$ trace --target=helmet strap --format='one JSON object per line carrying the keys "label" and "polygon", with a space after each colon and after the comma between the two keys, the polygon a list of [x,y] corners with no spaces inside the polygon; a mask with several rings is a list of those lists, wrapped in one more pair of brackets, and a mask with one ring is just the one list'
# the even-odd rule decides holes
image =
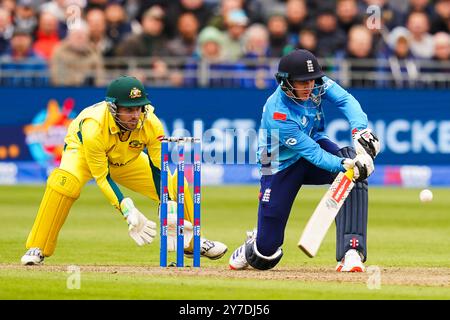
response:
{"label": "helmet strap", "polygon": [[[289,81],[288,79],[284,79],[284,80],[280,82],[280,86],[283,91],[286,95],[289,98],[296,104],[304,108],[311,108],[303,105],[299,102],[306,102],[307,100],[304,101],[297,97],[296,93],[295,92],[296,90]],[[321,97],[325,92],[324,86],[323,82],[319,82],[314,85],[313,90],[317,89],[317,95],[312,92],[308,100],[310,99],[315,105],[313,108],[316,108],[321,102]]]}
{"label": "helmet strap", "polygon": [[[119,128],[121,132],[132,131],[134,130],[130,129],[126,126],[126,122],[120,120],[118,116],[119,116],[118,111],[117,113],[118,107],[113,100],[114,99],[106,99],[107,104],[110,112]],[[141,124],[140,128],[142,128],[144,120],[147,118],[148,110],[148,105],[146,105],[141,108],[142,113],[139,120]]]}

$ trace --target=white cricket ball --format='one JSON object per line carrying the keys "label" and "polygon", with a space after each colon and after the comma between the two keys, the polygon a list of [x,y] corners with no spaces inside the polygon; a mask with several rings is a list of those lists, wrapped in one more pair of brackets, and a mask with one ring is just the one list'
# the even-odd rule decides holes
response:
{"label": "white cricket ball", "polygon": [[425,189],[421,191],[419,196],[422,203],[423,202],[431,202],[433,198],[433,194],[430,189]]}

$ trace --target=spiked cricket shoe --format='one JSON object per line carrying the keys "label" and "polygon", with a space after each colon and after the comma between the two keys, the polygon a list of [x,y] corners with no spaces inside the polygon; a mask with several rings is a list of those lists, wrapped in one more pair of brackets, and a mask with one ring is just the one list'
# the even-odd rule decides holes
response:
{"label": "spiked cricket shoe", "polygon": [[362,260],[361,256],[358,252],[358,251],[354,249],[349,249],[346,253],[344,258],[337,264],[336,269],[337,272],[364,272],[365,268],[362,262]]}
{"label": "spiked cricket shoe", "polygon": [[243,245],[242,245],[236,249],[230,257],[229,261],[229,265],[230,269],[235,270],[242,270],[248,268],[249,265],[246,259],[245,252],[245,248],[247,244],[256,241],[256,238],[257,232],[255,228],[254,230],[246,232],[246,240]]}
{"label": "spiked cricket shoe", "polygon": [[21,263],[24,265],[39,265],[43,264],[44,258],[40,249],[38,248],[30,248],[21,259]]}
{"label": "spiked cricket shoe", "polygon": [[[216,260],[219,259],[224,256],[228,249],[226,245],[218,241],[215,241],[209,240],[205,238],[201,238],[200,242],[200,246],[201,248],[200,253],[202,257],[206,257],[212,260]],[[189,251],[185,251],[185,256],[190,257],[188,258],[193,258],[193,252]]]}
{"label": "spiked cricket shoe", "polygon": [[230,269],[235,270],[242,270],[248,268],[249,264],[248,263],[245,255],[245,251],[246,243],[244,243],[234,251],[229,260],[229,265]]}

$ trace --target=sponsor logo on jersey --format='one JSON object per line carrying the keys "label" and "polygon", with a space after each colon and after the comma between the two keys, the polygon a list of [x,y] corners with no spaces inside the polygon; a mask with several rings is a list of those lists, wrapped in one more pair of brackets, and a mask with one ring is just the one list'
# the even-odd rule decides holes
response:
{"label": "sponsor logo on jersey", "polygon": [[296,144],[297,144],[297,140],[294,138],[290,138],[286,140],[286,144],[292,146]]}
{"label": "sponsor logo on jersey", "polygon": [[143,143],[137,140],[133,140],[129,142],[129,147],[132,148],[141,148],[143,144]]}
{"label": "sponsor logo on jersey", "polygon": [[125,163],[119,163],[109,162],[110,164],[114,166],[121,167],[127,164]]}
{"label": "sponsor logo on jersey", "polygon": [[305,127],[307,126],[308,122],[308,118],[304,115],[303,114],[301,121],[301,125]]}

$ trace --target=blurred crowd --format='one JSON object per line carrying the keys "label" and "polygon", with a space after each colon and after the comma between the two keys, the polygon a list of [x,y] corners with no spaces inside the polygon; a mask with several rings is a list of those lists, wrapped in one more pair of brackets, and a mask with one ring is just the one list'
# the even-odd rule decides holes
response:
{"label": "blurred crowd", "polygon": [[[175,0],[171,1],[145,0],[0,0],[0,76],[2,86],[103,86],[109,80],[108,75],[119,69],[135,75],[147,84],[157,78],[164,85],[189,87],[202,86],[251,87],[264,88],[274,85],[273,68],[267,61],[278,58],[296,48],[309,49],[323,61],[334,61],[329,65],[324,63],[325,70],[341,76],[346,71],[356,74],[349,86],[376,86],[385,80],[380,74],[391,74],[389,85],[402,86],[423,79],[420,75],[432,73],[450,82],[450,0],[209,0]],[[344,64],[349,59],[361,63]],[[208,76],[202,80],[201,74]]]}

